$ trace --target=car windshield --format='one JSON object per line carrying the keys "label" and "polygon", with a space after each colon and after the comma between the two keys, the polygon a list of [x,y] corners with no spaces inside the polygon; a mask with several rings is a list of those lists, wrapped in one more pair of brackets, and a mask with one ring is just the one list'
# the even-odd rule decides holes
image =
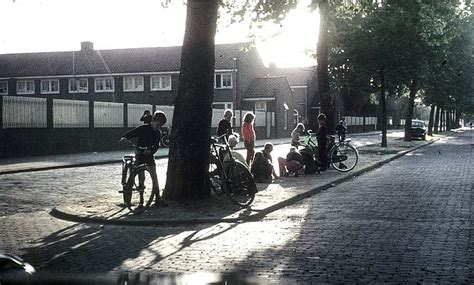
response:
{"label": "car windshield", "polygon": [[424,123],[420,121],[413,121],[412,123],[412,127],[423,127],[424,125]]}

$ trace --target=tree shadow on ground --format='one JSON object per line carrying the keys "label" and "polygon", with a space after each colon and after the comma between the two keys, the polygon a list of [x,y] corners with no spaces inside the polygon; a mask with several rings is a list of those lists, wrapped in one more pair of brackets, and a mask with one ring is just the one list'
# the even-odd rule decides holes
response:
{"label": "tree shadow on ground", "polygon": [[225,224],[225,226],[213,225],[203,225],[184,227],[169,227],[165,228],[151,227],[127,227],[73,224],[42,238],[35,240],[32,246],[22,249],[27,253],[23,255],[25,260],[33,264],[39,272],[84,273],[88,274],[109,272],[119,270],[145,270],[151,268],[156,263],[171,256],[192,245],[201,241],[213,238],[234,228],[238,224]]}

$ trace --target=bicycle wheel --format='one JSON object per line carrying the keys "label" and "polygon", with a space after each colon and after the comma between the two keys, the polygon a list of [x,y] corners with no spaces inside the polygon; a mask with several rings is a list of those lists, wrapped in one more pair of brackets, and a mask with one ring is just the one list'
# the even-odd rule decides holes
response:
{"label": "bicycle wheel", "polygon": [[226,175],[226,179],[225,192],[229,199],[234,203],[242,207],[247,207],[253,202],[255,195],[257,191],[256,185],[253,177],[247,167],[238,161],[230,161],[224,166],[224,170]]}
{"label": "bicycle wheel", "polygon": [[154,185],[150,169],[147,167],[140,167],[132,172],[130,177],[124,190],[124,200],[126,204],[130,211],[136,214],[140,214],[150,206],[153,200],[155,194],[153,191]]}
{"label": "bicycle wheel", "polygon": [[355,167],[358,162],[359,155],[357,149],[349,144],[344,143],[333,146],[330,152],[331,165],[338,171],[343,172],[347,172],[351,170]]}
{"label": "bicycle wheel", "polygon": [[161,140],[161,145],[166,148],[169,148],[170,146],[170,136],[168,135],[164,135]]}
{"label": "bicycle wheel", "polygon": [[223,192],[223,187],[220,168],[216,157],[212,156],[211,155],[210,161],[209,168],[210,186],[213,191],[214,192],[220,196]]}
{"label": "bicycle wheel", "polygon": [[132,173],[132,165],[130,164],[123,164],[122,167],[122,192],[121,190],[123,197],[123,206],[126,207],[128,206],[127,202],[130,198],[129,197],[129,191],[127,191],[127,184],[130,177]]}

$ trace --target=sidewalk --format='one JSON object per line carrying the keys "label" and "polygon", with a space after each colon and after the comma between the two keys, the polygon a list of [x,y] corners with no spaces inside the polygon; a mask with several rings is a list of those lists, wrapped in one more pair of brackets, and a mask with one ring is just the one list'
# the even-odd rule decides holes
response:
{"label": "sidewalk", "polygon": [[414,150],[432,143],[439,138],[429,138],[429,141],[418,141],[405,142],[401,140],[394,141],[389,148],[381,148],[377,145],[364,146],[359,149],[360,155],[358,164],[355,169],[347,173],[341,173],[332,169],[320,174],[281,178],[270,184],[257,184],[259,191],[250,209],[241,209],[230,202],[225,195],[221,196],[213,195],[210,200],[193,202],[192,204],[184,203],[170,202],[168,207],[152,207],[141,215],[133,215],[118,205],[123,201],[120,193],[109,193],[105,195],[70,205],[61,205],[53,209],[51,213],[55,217],[76,222],[122,225],[149,226],[164,225],[171,226],[175,225],[208,223],[253,221],[261,219],[272,212],[330,188],[354,177],[381,166]]}
{"label": "sidewalk", "polygon": [[[25,172],[55,169],[97,165],[104,164],[117,163],[121,162],[121,157],[128,152],[133,152],[131,148],[129,151],[125,150],[102,152],[80,153],[55,155],[28,157],[10,158],[0,159],[0,175],[5,174]],[[269,139],[257,140],[256,147],[263,147],[264,144],[269,141],[276,145],[287,143],[289,143],[290,138],[280,138],[278,139]],[[168,157],[168,148],[160,148],[155,155],[156,159]],[[352,134],[348,134],[347,137],[367,136],[378,135],[381,131],[377,131],[373,132],[360,133]],[[236,149],[243,149],[243,143],[240,143]],[[395,130],[393,131],[389,131],[389,134],[398,132],[400,130]]]}

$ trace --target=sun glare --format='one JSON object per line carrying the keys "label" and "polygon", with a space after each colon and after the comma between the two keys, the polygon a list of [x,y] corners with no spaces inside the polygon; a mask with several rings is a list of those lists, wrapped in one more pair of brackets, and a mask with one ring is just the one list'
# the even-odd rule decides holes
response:
{"label": "sun glare", "polygon": [[[78,50],[80,41],[93,41],[96,49],[103,49],[160,46],[181,45],[185,27],[186,9],[181,1],[175,1],[167,8],[163,8],[159,0],[43,0],[36,1],[28,0],[2,0],[0,4],[0,10],[4,12],[0,18],[0,25],[8,28],[3,31],[3,36],[0,42],[0,53],[73,50]],[[309,0],[299,2],[297,9],[291,11],[280,27],[274,24],[265,24],[262,29],[255,31],[257,47],[265,63],[273,62],[279,66],[306,66],[316,64],[308,55],[308,51],[315,51],[319,21],[317,12],[310,12],[307,7]],[[229,26],[220,26],[216,38],[217,43],[241,42],[249,40],[248,25],[237,24]]]}

